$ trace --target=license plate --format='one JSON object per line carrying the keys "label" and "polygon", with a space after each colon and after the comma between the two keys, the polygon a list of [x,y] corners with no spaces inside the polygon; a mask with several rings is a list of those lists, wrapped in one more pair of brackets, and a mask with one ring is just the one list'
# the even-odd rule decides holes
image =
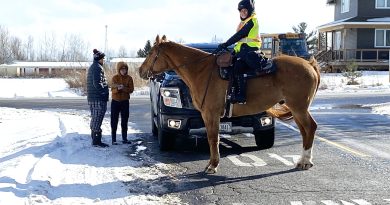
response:
{"label": "license plate", "polygon": [[231,132],[232,130],[232,123],[230,122],[221,122],[219,126],[219,131],[222,132]]}

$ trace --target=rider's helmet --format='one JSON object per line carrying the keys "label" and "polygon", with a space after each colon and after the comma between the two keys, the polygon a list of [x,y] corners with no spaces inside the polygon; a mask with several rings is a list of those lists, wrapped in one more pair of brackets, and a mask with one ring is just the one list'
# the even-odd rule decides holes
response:
{"label": "rider's helmet", "polygon": [[241,0],[238,5],[238,10],[244,9],[244,8],[248,10],[248,16],[247,18],[251,16],[255,9],[254,2],[254,0]]}

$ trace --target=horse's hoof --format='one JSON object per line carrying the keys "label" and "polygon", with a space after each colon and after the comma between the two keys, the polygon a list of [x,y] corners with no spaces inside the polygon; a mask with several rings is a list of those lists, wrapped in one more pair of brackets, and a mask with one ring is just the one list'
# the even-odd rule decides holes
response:
{"label": "horse's hoof", "polygon": [[212,168],[211,166],[207,166],[209,167],[206,167],[205,172],[207,174],[215,174],[217,172],[217,168]]}
{"label": "horse's hoof", "polygon": [[303,170],[307,170],[312,167],[313,167],[313,163],[298,163],[296,166],[297,169]]}

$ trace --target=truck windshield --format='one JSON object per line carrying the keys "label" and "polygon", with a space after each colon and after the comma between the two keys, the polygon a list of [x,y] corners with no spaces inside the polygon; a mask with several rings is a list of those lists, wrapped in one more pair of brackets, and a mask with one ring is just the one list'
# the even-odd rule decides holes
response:
{"label": "truck windshield", "polygon": [[302,39],[281,39],[280,42],[280,46],[281,50],[283,53],[296,52],[307,52],[306,41]]}

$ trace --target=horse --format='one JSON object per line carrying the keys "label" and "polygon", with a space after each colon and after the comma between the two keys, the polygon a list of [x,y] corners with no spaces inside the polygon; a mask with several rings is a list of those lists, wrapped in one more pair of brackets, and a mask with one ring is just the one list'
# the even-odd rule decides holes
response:
{"label": "horse", "polygon": [[[247,87],[247,100],[246,104],[234,104],[232,112],[233,116],[251,115],[264,111],[273,116],[283,120],[292,117],[299,129],[302,136],[302,152],[301,157],[296,164],[296,168],[302,170],[307,170],[313,166],[312,157],[312,152],[314,137],[318,125],[311,115],[308,109],[313,100],[318,88],[320,81],[320,74],[318,65],[315,59],[311,57],[310,61],[294,56],[277,56],[272,60],[276,67],[275,73],[248,80]],[[148,55],[142,64],[139,69],[140,78],[147,79],[154,75],[167,70],[174,70],[188,86],[195,108],[200,111],[205,124],[210,153],[210,158],[205,170],[206,173],[211,174],[216,173],[218,168],[220,159],[219,146],[219,128],[220,118],[223,114],[225,110],[225,97],[229,82],[218,77],[219,73],[215,55],[167,40],[165,35],[161,38],[157,35],[155,42]],[[273,106],[284,100],[284,111],[279,111]]]}

